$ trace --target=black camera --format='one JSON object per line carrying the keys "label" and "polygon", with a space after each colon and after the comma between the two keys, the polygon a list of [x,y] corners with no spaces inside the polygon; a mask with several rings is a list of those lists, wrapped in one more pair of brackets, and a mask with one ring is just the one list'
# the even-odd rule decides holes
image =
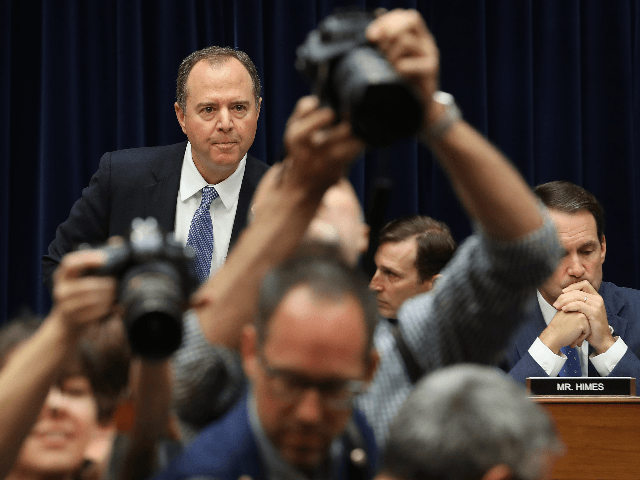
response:
{"label": "black camera", "polygon": [[423,106],[413,89],[403,80],[381,52],[367,41],[364,31],[374,18],[373,14],[362,11],[341,11],[326,17],[317,28],[309,33],[304,44],[297,48],[296,68],[305,73],[312,81],[315,93],[325,105],[332,107],[339,117],[349,119],[355,134],[361,138],[370,146],[378,148],[386,147],[403,138],[414,136],[420,128],[423,120]]}
{"label": "black camera", "polygon": [[162,233],[155,218],[150,217],[145,220],[138,218],[133,220],[129,237],[119,244],[113,245],[106,245],[100,248],[107,256],[106,263],[98,269],[91,270],[86,274],[95,275],[115,276],[118,280],[118,302],[125,309],[124,320],[132,352],[146,358],[159,359],[168,357],[180,346],[182,339],[182,316],[189,297],[197,286],[197,282],[191,274],[189,268],[190,263],[193,259],[193,251],[185,248],[175,240],[172,235]]}

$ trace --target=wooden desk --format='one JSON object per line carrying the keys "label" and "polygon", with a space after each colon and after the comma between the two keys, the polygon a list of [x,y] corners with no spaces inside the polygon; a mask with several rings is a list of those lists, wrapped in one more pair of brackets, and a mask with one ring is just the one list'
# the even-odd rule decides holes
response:
{"label": "wooden desk", "polygon": [[546,408],[555,420],[558,429],[568,449],[567,454],[556,463],[553,479],[587,479],[636,480],[640,479],[640,397],[549,396],[540,396],[531,398]]}

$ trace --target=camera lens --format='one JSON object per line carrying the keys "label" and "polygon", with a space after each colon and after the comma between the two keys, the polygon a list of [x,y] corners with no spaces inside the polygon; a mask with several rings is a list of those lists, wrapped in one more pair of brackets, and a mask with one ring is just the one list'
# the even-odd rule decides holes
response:
{"label": "camera lens", "polygon": [[133,352],[147,358],[166,358],[179,348],[182,338],[182,316],[185,300],[183,296],[179,273],[175,269],[173,265],[167,262],[155,262],[136,267],[127,272],[121,283],[121,302],[126,311],[125,324],[127,328],[130,343]]}
{"label": "camera lens", "polygon": [[349,117],[354,133],[373,147],[386,147],[398,140],[414,135],[419,129],[422,121],[422,107],[415,94],[388,62],[381,52],[369,46],[362,46],[352,50],[341,58],[335,66],[332,82],[342,113],[346,113]]}

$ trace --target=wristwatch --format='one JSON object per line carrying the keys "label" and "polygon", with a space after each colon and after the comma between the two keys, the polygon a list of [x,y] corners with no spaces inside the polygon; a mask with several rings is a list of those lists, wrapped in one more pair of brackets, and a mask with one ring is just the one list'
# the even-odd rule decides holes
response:
{"label": "wristwatch", "polygon": [[436,91],[433,95],[433,100],[445,106],[445,112],[436,122],[429,126],[427,133],[428,139],[435,140],[441,139],[455,122],[461,119],[462,115],[461,111],[457,105],[454,98],[451,94],[441,91]]}

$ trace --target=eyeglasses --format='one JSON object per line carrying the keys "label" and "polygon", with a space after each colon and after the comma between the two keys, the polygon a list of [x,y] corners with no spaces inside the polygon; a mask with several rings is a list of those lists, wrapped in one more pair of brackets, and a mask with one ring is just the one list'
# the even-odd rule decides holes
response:
{"label": "eyeglasses", "polygon": [[346,380],[340,379],[320,381],[314,381],[300,375],[288,371],[275,368],[268,365],[264,356],[260,355],[260,361],[265,371],[271,380],[270,387],[273,393],[279,397],[284,401],[293,403],[299,400],[305,391],[312,388],[318,391],[320,400],[324,407],[334,409],[348,409],[352,407],[354,398],[366,390],[366,382],[359,380]]}

